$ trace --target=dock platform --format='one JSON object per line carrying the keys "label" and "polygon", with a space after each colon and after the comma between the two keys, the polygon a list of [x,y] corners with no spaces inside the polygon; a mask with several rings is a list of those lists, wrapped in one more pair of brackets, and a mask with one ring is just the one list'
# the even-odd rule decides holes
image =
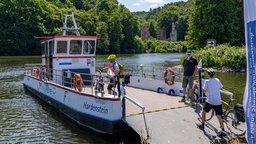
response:
{"label": "dock platform", "polygon": [[210,121],[206,122],[205,127],[205,131],[201,131],[201,130],[197,128],[196,124],[201,123],[198,115],[196,112],[195,106],[191,106],[189,103],[179,102],[182,98],[179,96],[171,96],[166,94],[145,90],[130,87],[126,87],[126,94],[137,102],[138,102],[145,107],[144,114],[141,109],[133,103],[127,100],[126,101],[126,116],[124,121],[137,132],[146,143],[157,144],[167,144],[194,143],[198,144],[219,143],[227,143],[233,138],[232,134],[224,123],[227,136],[221,138],[216,135],[219,130],[220,132],[219,123],[215,115]]}

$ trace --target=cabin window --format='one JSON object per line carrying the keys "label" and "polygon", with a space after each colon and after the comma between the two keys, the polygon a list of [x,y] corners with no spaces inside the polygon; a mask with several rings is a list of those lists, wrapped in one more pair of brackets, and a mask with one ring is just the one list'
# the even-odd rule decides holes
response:
{"label": "cabin window", "polygon": [[95,48],[95,41],[93,40],[85,40],[84,43],[84,54],[94,54]]}
{"label": "cabin window", "polygon": [[41,51],[42,55],[45,55],[45,43],[42,43],[41,46]]}
{"label": "cabin window", "polygon": [[57,54],[66,54],[67,52],[67,41],[57,41]]}
{"label": "cabin window", "polygon": [[82,48],[82,41],[80,40],[71,40],[70,43],[70,54],[81,54]]}

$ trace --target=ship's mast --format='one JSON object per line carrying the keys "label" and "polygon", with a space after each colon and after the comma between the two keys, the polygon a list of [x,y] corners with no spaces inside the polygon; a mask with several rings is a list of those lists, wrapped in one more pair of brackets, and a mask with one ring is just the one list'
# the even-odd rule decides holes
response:
{"label": "ship's mast", "polygon": [[[63,23],[63,35],[66,35],[68,31],[75,31],[77,36],[80,36],[79,29],[76,23],[73,12],[71,13],[66,15],[65,18],[64,22]],[[67,21],[68,17],[71,17],[73,22],[73,26],[71,27],[67,27]]]}

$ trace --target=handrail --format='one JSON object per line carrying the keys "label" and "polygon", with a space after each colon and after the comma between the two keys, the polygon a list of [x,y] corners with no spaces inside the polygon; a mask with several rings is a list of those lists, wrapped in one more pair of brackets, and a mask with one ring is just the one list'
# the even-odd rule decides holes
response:
{"label": "handrail", "polygon": [[[223,94],[227,95],[229,99],[229,102],[226,102],[226,101],[222,100],[222,103],[224,103],[227,107],[233,107],[234,106],[234,103],[233,103],[234,99],[233,99],[233,93],[232,92],[230,92],[222,88],[220,91]],[[230,102],[232,102],[230,103]],[[231,105],[230,105],[231,104]]]}
{"label": "handrail", "polygon": [[[125,73],[130,74],[134,76],[143,77],[143,78],[156,79],[163,80],[164,78],[164,72],[167,67],[168,66],[160,65],[153,65],[137,64],[133,64],[123,63],[123,64],[125,67]],[[175,66],[177,67],[172,67],[175,73],[176,81],[182,81],[183,74],[182,73],[183,71],[181,67],[179,67]],[[101,64],[97,64],[98,67],[104,67],[107,65]]]}
{"label": "handrail", "polygon": [[147,138],[149,138],[149,134],[146,120],[144,111],[145,109],[145,107],[141,104],[130,97],[126,95],[124,95],[124,98],[128,99],[130,101],[134,104],[142,109],[142,111],[144,122],[147,135]]}
{"label": "handrail", "polygon": [[231,97],[229,98],[233,98],[233,93],[228,91],[224,89],[220,89],[220,92],[229,96]]}
{"label": "handrail", "polygon": [[126,98],[132,102],[132,103],[136,105],[142,109],[143,109],[144,112],[145,107],[141,104],[130,97],[126,95],[123,97]]}

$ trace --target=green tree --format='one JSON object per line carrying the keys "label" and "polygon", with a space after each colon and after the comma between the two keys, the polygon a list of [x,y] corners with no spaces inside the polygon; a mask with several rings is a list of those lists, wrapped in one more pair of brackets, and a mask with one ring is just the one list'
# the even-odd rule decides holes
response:
{"label": "green tree", "polygon": [[137,46],[135,42],[134,36],[138,35],[139,30],[138,25],[138,21],[136,17],[126,8],[122,6],[118,8],[117,14],[118,12],[121,16],[122,32],[120,44],[121,49],[120,50],[121,53],[134,53],[136,52],[138,47]]}
{"label": "green tree", "polygon": [[153,23],[154,22],[150,22],[149,29],[150,36],[153,36],[151,37],[156,38],[157,36],[155,27]]}
{"label": "green tree", "polygon": [[204,47],[207,39],[216,39],[218,44],[226,43],[230,43],[232,45],[237,45],[243,41],[242,30],[243,32],[243,17],[241,17],[243,4],[242,5],[242,0],[226,0],[221,2],[214,0],[207,0],[209,1],[201,0],[195,0],[193,5],[191,14],[189,18],[188,25],[189,25],[188,30],[188,34],[185,39],[188,41],[189,47],[196,49]]}
{"label": "green tree", "polygon": [[122,31],[122,27],[121,18],[118,12],[116,12],[112,14],[109,20],[109,36],[110,40],[109,51],[111,53],[119,53],[121,52],[120,47],[120,43],[123,38]]}
{"label": "green tree", "polygon": [[178,20],[178,16],[177,11],[178,7],[177,6],[174,6],[170,7],[167,9],[162,10],[159,14],[158,23],[159,27],[161,28],[165,28],[166,30],[166,36],[167,38],[170,37],[170,33],[172,30],[172,22],[174,22]]}
{"label": "green tree", "polygon": [[59,18],[58,15],[53,15],[58,12],[57,7],[51,4],[44,0],[38,1],[40,0],[13,0],[11,1],[7,0],[3,0],[0,6],[1,19],[0,34],[1,35],[0,40],[2,41],[0,44],[1,49],[0,53],[6,55],[22,55],[26,54],[30,55],[35,54],[39,54],[40,49],[36,49],[39,42],[34,41],[34,36],[39,36],[43,33],[50,34],[53,30],[56,25],[56,19]]}
{"label": "green tree", "polygon": [[177,23],[176,21],[177,36],[177,40],[178,40],[184,41],[185,39],[185,35],[187,34],[188,24],[187,26],[188,18],[189,17],[184,16],[180,16],[178,19]]}

